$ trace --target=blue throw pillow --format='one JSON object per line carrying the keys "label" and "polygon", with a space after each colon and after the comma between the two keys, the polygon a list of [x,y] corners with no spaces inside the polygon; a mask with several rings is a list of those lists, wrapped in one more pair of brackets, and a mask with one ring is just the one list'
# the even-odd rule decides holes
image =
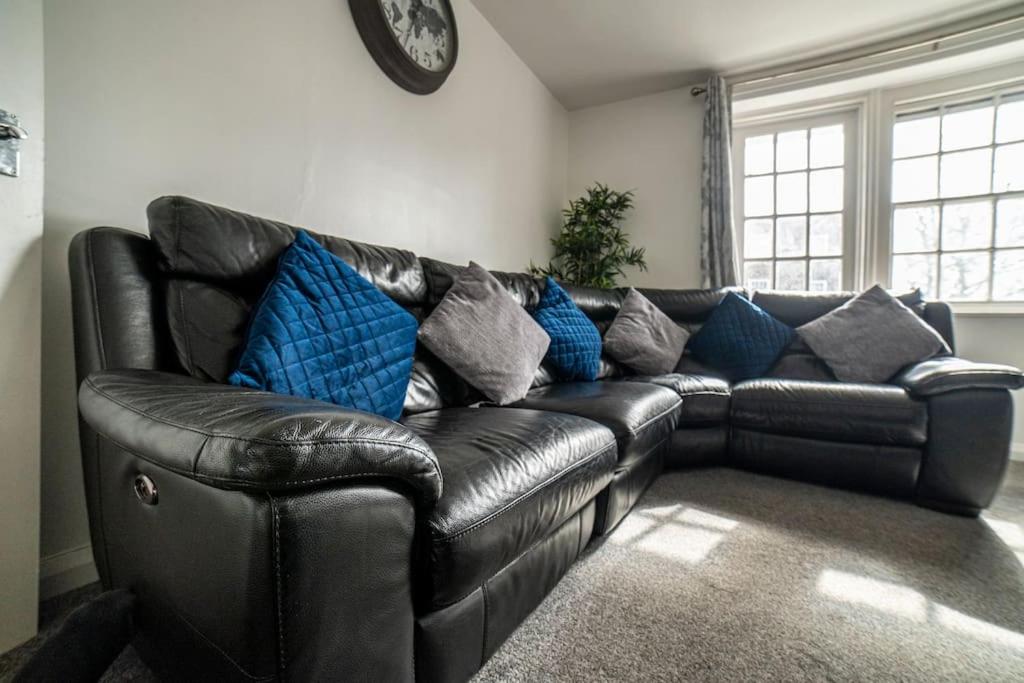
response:
{"label": "blue throw pillow", "polygon": [[790,344],[795,331],[740,295],[730,292],[712,312],[704,326],[690,339],[688,347],[697,360],[720,372],[728,379],[734,382],[762,376],[769,371],[785,348]]}
{"label": "blue throw pillow", "polygon": [[551,340],[546,357],[560,380],[595,380],[598,374],[602,345],[602,340],[599,332],[593,323],[575,304],[570,296],[549,276],[540,301],[533,314],[534,319],[547,333]]}
{"label": "blue throw pillow", "polygon": [[305,232],[300,230],[291,246],[281,256],[276,275],[264,293],[250,321],[247,339],[236,371],[228,379],[229,384],[336,403],[344,407],[375,413],[394,420],[400,417],[412,368],[417,332],[417,320],[336,255],[327,251]]}

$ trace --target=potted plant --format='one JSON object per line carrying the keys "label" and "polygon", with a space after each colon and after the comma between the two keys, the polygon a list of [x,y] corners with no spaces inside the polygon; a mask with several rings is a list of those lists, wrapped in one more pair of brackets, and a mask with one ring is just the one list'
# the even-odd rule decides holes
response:
{"label": "potted plant", "polygon": [[600,183],[586,189],[586,195],[570,201],[568,208],[563,210],[564,223],[557,237],[550,239],[556,254],[545,268],[530,264],[529,272],[538,277],[550,276],[559,281],[575,285],[606,288],[615,287],[618,276],[625,275],[624,268],[630,266],[646,271],[645,248],[631,247],[628,235],[620,227],[623,217],[633,206],[633,191],[617,192]]}

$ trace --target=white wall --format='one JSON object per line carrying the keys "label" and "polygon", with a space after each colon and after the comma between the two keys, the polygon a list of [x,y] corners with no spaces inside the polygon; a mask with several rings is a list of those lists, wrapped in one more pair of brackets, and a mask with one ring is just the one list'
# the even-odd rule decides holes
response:
{"label": "white wall", "polygon": [[345,0],[174,0],[46,0],[45,11],[49,147],[45,240],[43,494],[42,544],[45,593],[89,579],[89,542],[77,444],[66,250],[72,235],[93,225],[110,224],[146,231],[144,208],[155,196],[178,193],[355,239],[405,247],[420,254],[460,262],[473,258],[487,266],[514,270],[547,258],[565,195],[568,117],[565,111],[467,0],[452,0],[461,38],[458,62],[446,85],[426,98],[403,92],[382,73],[361,43]]}
{"label": "white wall", "polygon": [[41,243],[43,229],[44,85],[43,62],[43,15],[37,0],[0,0],[0,107],[18,116],[31,137],[22,143],[20,177],[0,176],[0,322],[0,428],[0,620],[0,654],[29,638],[36,633],[39,544],[39,442]]}
{"label": "white wall", "polygon": [[635,245],[647,248],[648,272],[629,270],[623,285],[684,288],[700,286],[700,248],[699,237],[703,98],[691,96],[686,88],[570,112],[568,180],[568,198],[576,197],[597,180],[617,190],[635,189],[635,209],[624,224]]}

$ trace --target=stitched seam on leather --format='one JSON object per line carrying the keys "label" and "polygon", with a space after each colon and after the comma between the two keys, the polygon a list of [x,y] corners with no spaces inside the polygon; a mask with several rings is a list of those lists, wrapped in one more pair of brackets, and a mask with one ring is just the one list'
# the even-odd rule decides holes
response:
{"label": "stitched seam on leather", "polygon": [[433,539],[433,543],[438,544],[449,542],[469,533],[476,531],[546,488],[552,484],[592,462],[609,450],[617,448],[617,443],[611,443],[578,462],[571,467],[556,474],[491,515],[456,533],[439,538]]}
{"label": "stitched seam on leather", "polygon": [[[423,456],[432,466],[438,478],[442,478],[438,463],[430,457],[432,453],[408,444],[384,439],[356,438],[322,439],[295,441],[286,441],[241,437],[215,432],[211,432],[181,424],[146,413],[108,394],[95,385],[91,377],[87,377],[85,383],[100,396],[135,414],[150,420],[207,437],[213,437],[238,441],[244,443],[277,446],[296,446],[320,444],[327,445],[339,444],[362,445],[383,445],[408,450]],[[223,478],[224,481],[246,481]],[[210,475],[203,475],[214,479],[218,479]],[[322,479],[303,481],[318,481]],[[393,474],[384,476],[398,476]]]}
{"label": "stitched seam on leather", "polygon": [[[868,446],[881,446],[911,449],[926,445],[927,441],[927,431],[925,437],[918,442],[908,444],[893,440],[883,443],[856,441],[845,439],[836,439],[836,431],[831,431],[801,428],[799,434],[793,434],[786,428],[752,426],[740,424],[733,427],[741,431],[782,436],[797,439],[810,436],[834,443],[845,443],[857,446],[861,445]],[[779,431],[784,428],[787,431]]]}
{"label": "stitched seam on leather", "polygon": [[276,676],[255,676],[246,671],[243,667],[193,624],[182,614],[173,608],[173,606],[167,605],[168,609],[189,628],[204,641],[221,655],[242,675],[246,678],[251,680],[260,682],[265,681],[274,681]]}
{"label": "stitched seam on leather", "polygon": [[275,596],[278,638],[278,669],[281,679],[285,679],[284,673],[286,665],[285,630],[283,614],[283,596],[281,562],[280,521],[280,511],[276,501],[272,495],[267,494],[271,507],[273,523],[273,538],[275,585]]}
{"label": "stitched seam on leather", "polygon": [[[534,552],[537,548],[551,540],[554,534],[561,530],[564,525],[571,521],[572,517],[562,522],[554,531],[536,541],[502,567],[489,579],[481,584],[481,589],[489,581],[512,567],[524,558]],[[449,603],[437,606],[438,610],[448,607],[457,603],[466,597],[466,595]],[[583,505],[585,506],[572,515],[579,518],[582,527],[582,513],[587,505]],[[592,501],[588,501],[588,505]],[[595,515],[597,514],[595,508]]]}
{"label": "stitched seam on leather", "polygon": [[638,436],[643,431],[666,415],[679,408],[682,404],[682,399],[677,396],[677,401],[672,407],[649,419],[637,427],[630,429],[627,433],[634,436]]}
{"label": "stitched seam on leather", "polygon": [[92,305],[94,321],[96,326],[96,335],[97,343],[101,364],[104,370],[107,366],[107,362],[103,337],[100,313],[98,292],[95,277],[95,267],[92,244],[93,234],[91,231],[86,238],[86,246],[88,266],[88,274],[93,297]]}
{"label": "stitched seam on leather", "polygon": [[581,555],[584,546],[583,535],[583,525],[582,516],[583,509],[577,512],[576,516],[578,520],[578,534],[577,551],[576,556],[577,558]]}
{"label": "stitched seam on leather", "polygon": [[[97,505],[100,524],[103,536],[103,546],[102,550],[105,562],[105,568],[108,582],[112,584],[110,573],[110,563],[106,528],[104,523],[103,504],[103,496],[101,487],[97,486]],[[100,442],[101,436],[98,432],[94,431],[95,442],[95,472],[94,476],[100,481],[101,470],[100,465]]]}
{"label": "stitched seam on leather", "polygon": [[[771,405],[782,403],[791,405],[810,406],[821,405],[823,402],[815,401],[796,400],[794,399],[757,398],[755,399],[739,399],[740,410],[744,407],[744,403],[750,403],[759,408],[761,403]],[[919,409],[914,406],[899,406],[870,403],[854,402],[841,399],[836,402],[836,407],[841,407],[854,406],[859,407],[898,411],[916,411]]]}
{"label": "stitched seam on leather", "polygon": [[175,245],[171,265],[171,270],[176,273],[179,259],[181,238],[180,205],[181,202],[179,196],[172,199],[171,203],[175,218]]}
{"label": "stitched seam on leather", "polygon": [[182,334],[184,338],[189,367],[188,370],[191,375],[195,372],[195,365],[192,350],[191,340],[189,332],[189,325],[186,317],[183,292],[183,288],[179,285],[174,288],[177,290],[179,303],[179,313],[181,316],[181,322]]}
{"label": "stitched seam on leather", "polygon": [[488,634],[489,616],[490,618],[489,600],[486,580],[481,585],[484,613],[480,659],[480,667],[486,660],[486,653]]}
{"label": "stitched seam on leather", "polygon": [[196,452],[193,458],[192,466],[191,470],[194,476],[198,476],[198,464],[209,441],[209,437],[205,437],[202,442],[196,450]]}

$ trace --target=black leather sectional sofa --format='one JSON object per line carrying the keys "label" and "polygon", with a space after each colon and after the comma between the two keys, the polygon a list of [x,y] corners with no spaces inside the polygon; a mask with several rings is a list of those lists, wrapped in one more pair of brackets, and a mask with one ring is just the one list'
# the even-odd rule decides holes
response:
{"label": "black leather sectional sofa", "polygon": [[[664,467],[725,465],[899,497],[947,512],[974,516],[992,500],[1007,465],[1012,418],[1010,390],[1022,386],[1015,368],[941,357],[909,367],[887,385],[840,384],[808,350],[795,343],[767,377],[731,385],[684,355],[675,374],[637,378],[608,360],[594,383],[556,383],[542,367],[527,398],[512,407],[493,407],[425,350],[418,351],[403,418],[398,422],[321,403],[223,385],[244,336],[246,320],[294,233],[291,227],[179,197],[157,199],[149,208],[150,237],[114,228],[91,229],[76,236],[70,249],[83,455],[94,555],[104,586],[131,588],[138,596],[138,648],[153,669],[173,678],[233,680],[462,680],[471,676],[542,599],[594,538],[613,529]],[[417,317],[429,314],[461,268],[396,249],[325,237],[324,243]],[[755,292],[752,300],[790,326],[812,320],[849,299],[849,294],[808,295]],[[678,324],[696,329],[724,294],[718,290],[642,290]],[[623,291],[568,288],[580,308],[604,331],[615,315]],[[954,346],[949,306],[908,296],[903,299]],[[528,309],[539,298],[538,282],[525,274],[495,274]]]}

